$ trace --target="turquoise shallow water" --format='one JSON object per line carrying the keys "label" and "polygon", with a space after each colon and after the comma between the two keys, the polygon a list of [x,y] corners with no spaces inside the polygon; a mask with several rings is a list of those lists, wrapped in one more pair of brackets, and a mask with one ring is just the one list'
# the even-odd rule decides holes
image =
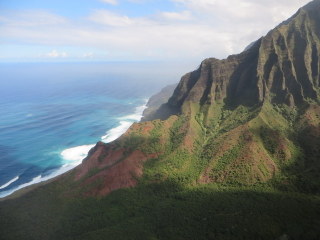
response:
{"label": "turquoise shallow water", "polygon": [[134,122],[139,120],[147,99],[166,84],[176,81],[178,77],[176,71],[163,76],[157,65],[147,64],[109,64],[101,63],[55,64],[43,63],[15,64],[0,64],[0,197],[6,196],[19,188],[48,179],[68,170],[79,164],[93,144],[100,140],[107,142],[114,140]]}

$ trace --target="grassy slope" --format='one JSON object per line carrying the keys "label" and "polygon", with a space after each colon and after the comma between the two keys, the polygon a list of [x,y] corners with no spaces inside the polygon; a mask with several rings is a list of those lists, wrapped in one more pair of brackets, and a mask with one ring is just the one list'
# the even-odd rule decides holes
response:
{"label": "grassy slope", "polygon": [[[96,188],[102,183],[96,182],[83,187],[84,180],[98,173],[101,169],[95,168],[88,172],[87,176],[75,182],[72,174],[39,188],[16,199],[0,202],[0,240],[23,239],[41,240],[96,239],[269,239],[320,239],[320,116],[318,72],[311,81],[317,90],[318,98],[309,99],[311,104],[296,108],[283,105],[270,105],[271,99],[264,99],[264,105],[249,108],[242,106],[232,109],[221,102],[208,105],[200,105],[185,101],[182,107],[183,116],[171,116],[168,120],[135,124],[126,135],[115,143],[115,147],[124,148],[126,154],[135,149],[158,156],[144,163],[144,174],[135,188],[117,190],[105,197],[87,198],[82,197],[92,188]],[[268,77],[270,90],[274,81],[280,81],[276,73],[283,71],[287,60],[295,64],[296,72],[311,73],[314,66],[309,60],[315,58],[311,50],[319,45],[319,38],[308,33],[311,28],[318,33],[318,27],[313,25],[319,19],[316,11],[311,11],[314,21],[304,23],[306,14],[298,15],[292,27],[296,35],[297,44],[289,39],[287,25],[283,25],[263,41],[264,47],[260,52],[258,74],[273,73]],[[274,96],[288,97],[273,102],[290,102],[290,94],[285,95],[282,91],[283,87],[276,86]],[[302,46],[312,42],[312,47],[304,49],[305,53],[298,52],[294,46]],[[275,53],[279,56],[279,64],[274,63],[272,59]],[[288,80],[293,79],[289,70],[283,78]],[[299,37],[299,33],[313,39],[306,41]],[[304,56],[304,60],[295,62],[294,56]],[[305,79],[309,77],[302,75],[294,79]],[[303,89],[311,96],[310,89]],[[284,45],[286,39],[291,46]]]}
{"label": "grassy slope", "polygon": [[[320,233],[319,165],[317,152],[310,154],[303,144],[304,133],[311,127],[319,127],[319,105],[301,110],[280,106],[276,106],[266,103],[263,107],[248,108],[241,106],[236,109],[228,109],[222,104],[201,107],[190,104],[190,116],[174,116],[166,121],[153,120],[151,128],[149,123],[136,124],[131,130],[118,144],[134,149],[139,149],[147,153],[158,152],[158,157],[150,160],[144,164],[144,174],[136,188],[118,190],[105,197],[93,198],[72,197],[68,194],[70,189],[77,189],[77,183],[74,183],[71,176],[45,186],[18,199],[0,203],[0,239],[185,239],[275,239],[286,234],[293,239],[319,239]],[[314,146],[316,152],[319,147],[319,135],[315,135]],[[82,193],[79,188],[76,193]]]}
{"label": "grassy slope", "polygon": [[[47,195],[55,192],[55,184],[34,194],[26,196],[17,202],[13,201],[6,203],[1,210],[1,234],[0,239],[136,239],[272,239],[287,234],[295,239],[317,239],[319,235],[319,198],[295,193],[286,193],[254,187],[223,187],[211,184],[194,187],[184,187],[171,182],[166,182],[140,185],[136,188],[119,190],[106,197],[98,199],[94,198],[66,200]],[[15,212],[11,210],[17,208]]]}

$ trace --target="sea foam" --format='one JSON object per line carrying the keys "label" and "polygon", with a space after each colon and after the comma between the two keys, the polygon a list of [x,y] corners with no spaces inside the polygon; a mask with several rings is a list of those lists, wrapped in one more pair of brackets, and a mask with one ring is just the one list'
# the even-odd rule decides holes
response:
{"label": "sea foam", "polygon": [[25,187],[42,182],[43,182],[56,177],[64,173],[69,171],[81,163],[81,161],[79,162],[76,161],[69,164],[65,164],[61,166],[61,167],[47,175],[42,176],[42,175],[37,176],[35,177],[30,181],[26,183],[20,185],[12,189],[10,189],[6,191],[0,192],[0,198],[2,198],[12,194],[13,193]]}
{"label": "sea foam", "polygon": [[20,185],[15,188],[11,189],[6,191],[0,192],[0,198],[2,198],[12,194],[13,193],[18,190],[31,185],[34,184],[41,182],[40,179],[41,181],[41,176],[42,175],[38,176],[32,179],[31,181]]}
{"label": "sea foam", "polygon": [[108,143],[113,141],[120,137],[121,135],[127,131],[134,122],[137,122],[141,120],[143,112],[147,107],[146,104],[148,100],[145,100],[145,104],[136,108],[134,114],[132,114],[122,117],[119,118],[120,122],[119,121],[120,125],[119,126],[108,131],[105,135],[101,137],[101,141],[105,143]]}
{"label": "sea foam", "polygon": [[76,165],[80,164],[83,159],[87,156],[87,154],[92,147],[94,147],[94,144],[89,144],[91,145],[84,145],[66,149],[61,152],[61,155],[62,157],[66,162],[67,163],[71,164]]}
{"label": "sea foam", "polygon": [[19,178],[19,176],[16,177],[12,179],[6,183],[4,185],[0,186],[0,189],[3,189],[7,187],[13,183],[14,182],[18,180]]}
{"label": "sea foam", "polygon": [[[26,183],[20,185],[15,188],[6,191],[0,192],[0,198],[8,196],[16,191],[28,186],[42,182],[51,179],[71,170],[72,169],[81,164],[82,160],[86,157],[90,149],[96,145],[94,144],[88,144],[74,147],[63,150],[60,154],[61,157],[64,161],[62,166],[48,175],[43,176],[41,175],[35,177],[30,181]],[[145,104],[136,108],[134,113],[123,117],[119,117],[119,126],[113,128],[106,132],[106,135],[102,136],[100,140],[106,143],[111,142],[115,140],[128,130],[133,123],[141,120],[143,112],[146,108],[147,98]],[[0,187],[0,189],[6,188],[11,184],[19,179],[19,177],[16,177]]]}
{"label": "sea foam", "polygon": [[[146,108],[146,104],[148,100],[146,99],[144,104],[141,106],[136,107],[134,114],[132,114],[122,117],[119,118],[119,124],[118,126],[107,131],[105,135],[101,137],[101,141],[105,143],[107,143],[111,142],[115,140],[128,130],[128,129],[133,123],[141,120],[143,112]],[[87,155],[90,149],[96,145],[94,144],[90,144],[86,145],[78,146],[75,147],[66,149],[60,153],[63,159],[64,159],[66,164],[76,165],[75,166],[79,165],[82,161]]]}

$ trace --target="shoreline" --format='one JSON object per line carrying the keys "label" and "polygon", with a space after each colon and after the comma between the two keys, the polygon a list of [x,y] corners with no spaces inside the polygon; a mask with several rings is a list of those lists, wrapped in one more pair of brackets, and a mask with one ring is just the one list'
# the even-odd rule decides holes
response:
{"label": "shoreline", "polygon": [[[31,190],[38,186],[48,183],[52,181],[56,178],[70,171],[82,163],[83,159],[87,157],[88,153],[97,143],[77,146],[65,149],[60,154],[61,158],[65,159],[65,164],[64,164],[49,174],[44,176],[40,175],[35,177],[30,181],[19,185],[15,188],[0,192],[0,201],[16,197],[15,195],[19,196],[19,193]],[[105,135],[101,137],[100,141],[107,143],[114,141],[126,132],[130,128],[133,123],[138,122],[143,118],[143,113],[147,106],[149,99],[145,99],[145,104],[135,107],[134,113],[119,118],[119,125],[114,128],[109,129],[105,134]],[[0,190],[8,187],[20,178],[17,176],[1,186]]]}

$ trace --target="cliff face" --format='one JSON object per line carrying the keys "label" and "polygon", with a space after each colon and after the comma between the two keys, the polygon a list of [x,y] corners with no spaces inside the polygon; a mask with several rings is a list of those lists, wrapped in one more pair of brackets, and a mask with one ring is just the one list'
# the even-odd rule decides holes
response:
{"label": "cliff face", "polygon": [[[240,54],[231,56],[223,60],[212,58],[204,60],[198,69],[183,76],[167,103],[155,106],[144,120],[163,119],[136,124],[123,136],[113,144],[114,148],[109,145],[102,145],[98,147],[109,153],[99,154],[100,163],[93,163],[97,157],[89,156],[79,168],[76,174],[86,178],[86,174],[80,174],[83,168],[96,168],[96,173],[88,178],[103,182],[100,188],[109,190],[136,185],[138,176],[158,181],[178,177],[188,183],[210,183],[210,182],[248,185],[272,181],[281,186],[300,188],[308,183],[308,188],[313,191],[319,187],[317,173],[310,169],[320,169],[319,157],[320,141],[319,129],[320,45],[320,1],[316,0],[301,9],[292,17],[275,28]],[[143,174],[144,162],[153,158],[157,159],[157,163]],[[120,152],[122,156],[109,167],[104,166],[113,159],[107,156]],[[112,175],[112,182],[108,176],[111,169],[126,169],[126,173]],[[108,191],[88,190],[94,194],[104,194]],[[278,181],[279,176],[290,179],[301,179],[297,180]],[[139,161],[133,156],[137,156],[139,150]],[[305,145],[306,135],[309,142]],[[171,164],[178,166],[172,169]],[[167,94],[161,93],[160,97]]]}
{"label": "cliff face", "polygon": [[161,114],[162,116],[164,114],[159,111],[158,110],[158,115],[156,115],[157,111],[163,104],[167,103],[169,98],[171,97],[177,85],[178,84],[174,84],[167,86],[164,88],[158,93],[152,96],[149,100],[147,104],[147,108],[145,109],[143,113],[143,118],[140,120],[143,121],[149,121],[149,120],[161,118]]}
{"label": "cliff face", "polygon": [[141,123],[135,124],[122,136],[111,144],[98,143],[81,165],[60,180],[71,179],[74,183],[72,189],[68,194],[89,196],[105,195],[116,189],[135,186],[141,180],[149,182],[173,181],[178,184],[220,183],[250,185],[261,183],[271,183],[278,187],[314,191],[320,191],[320,178],[318,173],[320,169],[320,108],[319,104],[320,82],[320,1],[316,0],[299,10],[295,15],[272,30],[264,37],[256,41],[240,54],[230,56],[226,59],[221,60],[210,58],[203,61],[198,69],[183,76],[170,98],[174,86],[168,87],[149,100],[149,110],[145,112],[145,117]]}
{"label": "cliff face", "polygon": [[257,104],[260,98],[257,80],[257,72],[256,68],[258,60],[258,52],[260,41],[247,51],[237,55],[230,56],[226,59],[220,60],[212,58],[204,60],[196,71],[186,74],[181,80],[173,95],[168,102],[168,106],[182,109],[183,104],[186,102],[200,103],[201,105],[210,104],[227,99],[230,101],[237,102],[237,104],[248,103]]}
{"label": "cliff face", "polygon": [[106,144],[99,142],[89,153],[88,157],[75,169],[17,199],[0,203],[0,239],[189,239],[320,239],[319,221],[320,211],[320,84],[320,54],[320,0],[315,0],[297,12],[293,17],[279,25],[240,54],[231,56],[223,60],[211,58],[203,61],[198,69],[183,76],[168,102],[164,103],[168,97],[167,90],[151,99],[150,103],[153,107],[144,120],[151,120],[133,124],[126,133],[112,143]]}
{"label": "cliff face", "polygon": [[305,7],[299,10],[294,16],[271,31],[264,37],[254,43],[249,49],[238,55],[229,56],[228,59],[220,60],[212,58],[204,60],[196,71],[186,74],[182,79],[168,103],[168,107],[182,111],[184,102],[193,102],[202,104],[211,104],[215,102],[225,100],[230,104],[235,106],[242,105],[254,105],[263,103],[266,100],[276,103],[284,103],[290,106],[300,105],[308,99],[317,99],[319,86],[319,70],[320,66],[319,55],[320,46],[319,31],[319,24],[320,20],[319,15],[320,7],[318,1],[314,1]]}

